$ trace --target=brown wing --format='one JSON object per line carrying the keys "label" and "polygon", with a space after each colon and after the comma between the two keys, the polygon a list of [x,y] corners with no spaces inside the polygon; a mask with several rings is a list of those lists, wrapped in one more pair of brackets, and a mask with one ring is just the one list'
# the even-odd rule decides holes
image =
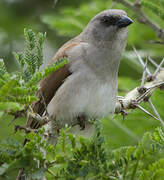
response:
{"label": "brown wing", "polygon": [[[47,76],[45,79],[41,80],[40,84],[40,88],[38,92],[37,91],[38,101],[32,104],[32,106],[34,113],[39,114],[41,117],[45,111],[47,106],[55,94],[58,89],[62,84],[64,81],[71,73],[69,70],[69,63],[68,63],[61,68]],[[75,46],[79,45],[80,41],[76,40],[78,39],[73,39],[67,43],[61,48],[59,50],[51,61],[49,65],[53,64],[55,61],[64,57],[68,57],[66,51],[66,50],[70,49]],[[29,127],[33,129],[36,129],[40,127],[40,123],[37,122],[35,118],[29,117],[26,124],[26,127]],[[79,125],[80,125],[81,129],[85,129],[85,123],[86,119],[85,115],[82,115],[77,117]]]}
{"label": "brown wing", "polygon": [[71,74],[68,67],[70,65],[64,65],[63,67],[47,76],[47,77],[40,82],[40,88],[37,94],[39,100],[32,105],[33,111],[38,114],[41,115],[42,115],[45,110],[46,107],[53,97],[58,88],[59,88],[65,79]]}
{"label": "brown wing", "polygon": [[[69,64],[67,64],[63,66],[63,67],[47,76],[45,79],[41,80],[40,84],[40,88],[37,94],[39,100],[32,105],[33,111],[38,114],[41,115],[43,114],[46,108],[46,107],[53,97],[58,89],[62,84],[64,81],[71,73],[69,70]],[[53,64],[55,61],[64,57],[67,57],[66,50],[78,45],[79,42],[70,41],[67,43],[61,48],[59,50],[51,61],[49,65]]]}

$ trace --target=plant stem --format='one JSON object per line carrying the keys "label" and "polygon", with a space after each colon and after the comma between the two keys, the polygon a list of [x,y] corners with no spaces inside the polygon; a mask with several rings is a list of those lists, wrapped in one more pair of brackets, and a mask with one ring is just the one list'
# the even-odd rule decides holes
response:
{"label": "plant stem", "polygon": [[132,173],[131,179],[129,180],[134,180],[135,178],[135,177],[137,170],[140,159],[141,155],[141,153],[139,157],[137,160],[136,164]]}

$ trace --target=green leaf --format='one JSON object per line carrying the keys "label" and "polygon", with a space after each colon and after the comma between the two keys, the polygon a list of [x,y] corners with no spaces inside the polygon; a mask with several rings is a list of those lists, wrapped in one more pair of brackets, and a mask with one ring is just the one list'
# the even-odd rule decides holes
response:
{"label": "green leaf", "polygon": [[0,175],[3,175],[5,173],[9,166],[7,163],[5,163],[1,165],[0,168]]}
{"label": "green leaf", "polygon": [[3,111],[15,111],[13,112],[19,111],[24,109],[24,106],[16,102],[0,102],[0,110]]}
{"label": "green leaf", "polygon": [[42,179],[45,175],[46,170],[47,169],[41,168],[32,173],[28,175],[27,176],[27,180],[29,180],[33,179],[38,180]]}

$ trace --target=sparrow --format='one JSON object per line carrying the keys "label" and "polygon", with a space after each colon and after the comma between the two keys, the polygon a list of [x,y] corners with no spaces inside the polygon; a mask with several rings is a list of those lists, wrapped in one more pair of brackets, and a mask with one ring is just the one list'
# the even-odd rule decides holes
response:
{"label": "sparrow", "polygon": [[51,120],[48,124],[49,128],[53,131],[56,126],[58,130],[66,125],[72,126],[75,124],[80,124],[81,129],[85,129],[85,123],[90,119],[96,119],[108,116],[109,114],[114,112],[116,102],[118,70],[122,54],[125,48],[128,31],[128,26],[133,22],[127,15],[125,11],[117,9],[110,9],[101,12],[91,19],[87,26],[85,28],[80,34],[63,45],[57,52],[48,65],[50,66],[58,60],[65,57],[69,62],[61,68],[49,75],[39,83],[40,88],[37,93],[38,101],[33,104],[33,111],[41,116],[45,115],[45,111]]}

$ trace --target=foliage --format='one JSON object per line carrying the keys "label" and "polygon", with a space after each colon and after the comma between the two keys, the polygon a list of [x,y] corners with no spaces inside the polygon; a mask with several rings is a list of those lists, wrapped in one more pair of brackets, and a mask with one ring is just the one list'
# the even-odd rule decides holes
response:
{"label": "foliage", "polygon": [[[49,145],[46,141],[42,139],[43,132],[44,131],[40,129],[37,134],[32,132],[25,136],[24,134],[24,137],[30,140],[29,141],[23,148],[21,143],[12,141],[8,141],[3,143],[1,143],[0,154],[0,165],[1,163],[0,171],[0,175],[5,179],[14,179],[12,178],[14,177],[10,176],[13,172],[14,171],[18,172],[18,170],[22,168],[25,170],[25,174],[23,175],[25,178],[30,180],[32,178],[36,179],[40,179],[43,176],[47,169],[48,165],[48,161],[45,156],[43,151],[48,152],[53,154],[54,152],[52,145]],[[46,166],[47,163],[47,168]]]}
{"label": "foliage", "polygon": [[[51,28],[57,30],[57,33],[58,31],[59,35],[70,36],[74,36],[81,32],[89,21],[93,16],[101,11],[105,10],[110,5],[110,1],[105,1],[102,3],[101,1],[95,0],[97,1],[93,1],[90,3],[83,4],[77,9],[76,9],[72,7],[68,7],[62,8],[59,15],[48,14],[43,16],[42,17],[43,22],[47,23]],[[84,16],[84,14],[87,14],[87,16]]]}
{"label": "foliage", "polygon": [[164,1],[162,0],[158,0],[156,1],[152,0],[150,1],[146,0],[142,0],[141,2],[141,6],[142,5],[153,12],[154,14],[158,16],[162,19],[164,20],[164,15],[163,11],[164,7]]}
{"label": "foliage", "polygon": [[22,71],[21,70],[22,78],[23,80],[28,81],[40,67],[43,63],[42,47],[44,39],[46,34],[38,33],[37,37],[36,34],[30,29],[27,31],[25,28],[24,32],[26,43],[26,47],[24,51],[25,52],[18,53],[14,53],[15,57],[19,64]]}
{"label": "foliage", "polygon": [[69,133],[69,128],[63,129],[60,132],[60,136],[56,148],[49,144],[43,138],[44,130],[39,128],[38,133],[32,132],[24,136],[29,140],[24,147],[19,143],[12,141],[1,143],[0,152],[0,176],[4,179],[14,179],[8,175],[11,174],[15,171],[17,172],[20,168],[24,169],[24,176],[27,179],[40,179],[46,175],[50,179],[76,179],[80,178],[93,179],[122,179],[131,180],[138,179],[142,180],[149,179],[160,179],[163,174],[164,161],[163,157],[164,151],[164,130],[161,128],[157,128],[154,133],[145,133],[141,141],[135,146],[127,146],[112,150],[107,148],[104,138],[101,133],[101,125],[99,121],[95,123],[95,134],[91,140]]}
{"label": "foliage", "polygon": [[59,59],[61,60],[55,62],[55,64],[50,67],[46,68],[42,71],[38,71],[43,62],[42,48],[44,39],[45,39],[45,34],[41,33],[35,34],[31,29],[27,30],[25,28],[24,33],[26,42],[26,46],[24,52],[16,53],[14,53],[14,54],[19,65],[20,70],[13,73],[8,73],[5,68],[5,66],[2,60],[0,62],[0,69],[1,67],[0,74],[0,110],[2,111],[13,112],[24,110],[23,109],[29,105],[34,101],[37,100],[35,93],[38,89],[37,85],[39,81],[50,73],[56,70],[62,66],[66,63],[66,59]]}

